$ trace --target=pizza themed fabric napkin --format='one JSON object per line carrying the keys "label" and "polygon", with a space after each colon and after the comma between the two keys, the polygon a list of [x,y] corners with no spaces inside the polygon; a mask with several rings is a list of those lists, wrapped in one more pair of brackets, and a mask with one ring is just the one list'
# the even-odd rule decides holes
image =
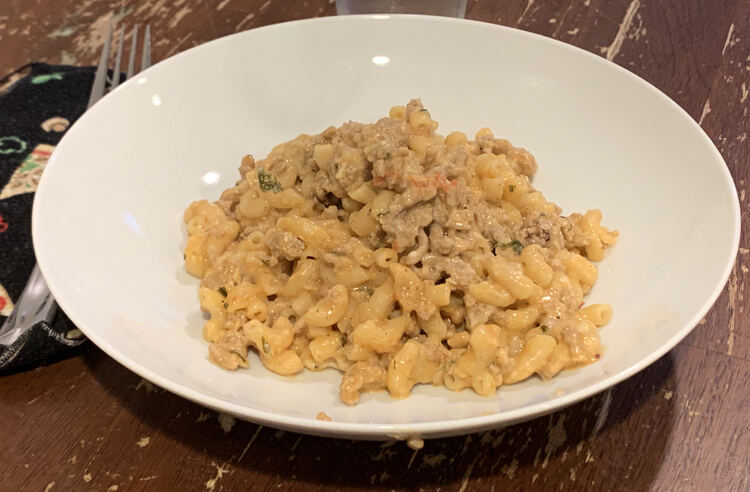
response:
{"label": "pizza themed fabric napkin", "polygon": [[[31,237],[31,210],[35,191],[48,159],[66,131],[85,111],[95,72],[95,67],[58,66],[32,62],[0,80],[0,327],[12,311],[36,262]],[[51,323],[39,322],[9,347],[0,346],[0,373],[35,366],[73,353],[73,349],[86,340],[82,334],[59,309]],[[80,190],[69,190],[74,193]]]}

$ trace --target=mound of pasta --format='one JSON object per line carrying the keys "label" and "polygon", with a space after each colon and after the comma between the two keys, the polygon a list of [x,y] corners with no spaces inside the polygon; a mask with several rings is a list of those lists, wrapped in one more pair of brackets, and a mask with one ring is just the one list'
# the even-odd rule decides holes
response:
{"label": "mound of pasta", "polygon": [[313,136],[304,134],[274,148],[264,160],[243,157],[239,170],[241,179],[215,202],[195,201],[184,213],[189,238],[184,252],[187,272],[201,279],[199,294],[201,308],[210,314],[203,331],[212,361],[228,370],[249,366],[248,349],[253,348],[266,368],[281,375],[335,368],[343,373],[339,395],[344,403],[357,404],[361,393],[386,389],[395,398],[407,397],[416,383],[442,385],[452,390],[470,388],[482,395],[492,395],[500,385],[519,382],[535,374],[548,379],[564,369],[595,362],[602,354],[598,329],[609,321],[613,309],[604,303],[583,307],[583,299],[597,280],[598,270],[592,262],[603,260],[606,248],[616,243],[617,233],[600,226],[600,210],[566,216],[529,183],[538,166],[532,154],[482,128],[471,141],[461,131],[439,136],[436,122],[418,99],[396,107],[374,124],[349,122]]}

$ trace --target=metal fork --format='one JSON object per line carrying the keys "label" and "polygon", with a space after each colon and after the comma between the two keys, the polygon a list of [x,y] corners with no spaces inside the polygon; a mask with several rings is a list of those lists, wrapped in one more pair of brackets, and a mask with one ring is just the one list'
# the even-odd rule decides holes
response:
{"label": "metal fork", "polygon": [[[57,309],[57,305],[36,263],[25,287],[11,315],[6,320],[0,329],[0,347],[12,345],[19,337],[37,323],[41,321],[51,322]],[[112,22],[108,30],[98,65],[87,108],[88,110],[107,93],[119,85],[121,77],[120,66],[122,59],[125,34],[125,27],[121,27],[116,55],[111,78],[107,77],[109,60],[109,54],[115,26]],[[138,34],[138,23],[132,29],[132,39],[126,75],[126,80],[130,78],[136,73],[135,68]],[[145,27],[141,61],[141,71],[151,66],[151,58],[150,25]]]}

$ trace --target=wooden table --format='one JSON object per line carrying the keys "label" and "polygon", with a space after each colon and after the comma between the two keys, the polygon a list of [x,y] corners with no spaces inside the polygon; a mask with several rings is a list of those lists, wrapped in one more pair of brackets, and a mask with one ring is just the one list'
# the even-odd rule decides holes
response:
{"label": "wooden table", "polygon": [[[750,489],[750,297],[744,293],[748,280],[748,243],[745,237],[728,285],[706,319],[673,351],[628,381],[564,411],[499,431],[427,442],[423,451],[413,451],[402,443],[354,442],[308,437],[232,420],[160,390],[122,367],[90,343],[74,357],[44,367],[0,378],[0,490],[356,490],[644,490],[717,491]],[[740,0],[469,0],[467,17],[532,31],[576,45],[624,66],[659,87],[697,119],[722,152],[740,189],[746,232],[748,219],[745,197],[749,184],[750,1]],[[233,0],[85,0],[2,0],[0,7],[0,73],[34,60],[85,65],[95,63],[111,12],[131,22],[149,23],[157,36],[153,59],[161,60],[180,51],[230,33],[292,19],[335,14],[332,0]]]}

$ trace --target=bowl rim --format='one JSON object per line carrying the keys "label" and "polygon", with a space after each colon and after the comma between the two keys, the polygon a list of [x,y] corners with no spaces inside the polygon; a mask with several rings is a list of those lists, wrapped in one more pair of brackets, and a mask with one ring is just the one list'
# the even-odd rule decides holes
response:
{"label": "bowl rim", "polygon": [[[201,405],[270,427],[289,429],[307,434],[364,439],[404,439],[412,437],[433,437],[464,434],[524,421],[558,410],[595,395],[625,380],[649,366],[668,352],[690,333],[716,302],[729,278],[738,252],[741,232],[741,211],[736,186],[726,163],[716,146],[703,129],[681,106],[649,82],[617,64],[583,49],[549,37],[515,28],[476,20],[412,14],[364,14],[303,19],[264,26],[224,36],[186,50],[157,63],[138,75],[145,76],[155,69],[176,63],[182,58],[245,36],[252,36],[259,31],[282,31],[306,24],[346,23],[364,21],[401,22],[431,22],[449,24],[471,25],[478,29],[500,30],[518,36],[544,43],[553,49],[564,49],[606,65],[655,94],[691,124],[715,156],[710,165],[717,166],[724,185],[731,189],[733,221],[731,249],[719,281],[694,316],[659,348],[630,366],[595,383],[558,397],[512,410],[452,420],[437,420],[428,422],[383,424],[360,422],[322,421],[312,417],[291,416],[232,403],[203,393],[152,371],[122,353],[93,330],[89,330],[75,308],[69,304],[60,286],[64,285],[64,280],[55,278],[50,272],[52,247],[40,241],[41,214],[48,184],[43,175],[35,195],[32,213],[32,237],[39,267],[60,307],[79,329],[96,345],[123,366],[147,380],[175,394]],[[54,166],[58,152],[65,147],[65,135],[56,148],[47,166]],[[133,77],[112,92],[127,90],[141,77]]]}

